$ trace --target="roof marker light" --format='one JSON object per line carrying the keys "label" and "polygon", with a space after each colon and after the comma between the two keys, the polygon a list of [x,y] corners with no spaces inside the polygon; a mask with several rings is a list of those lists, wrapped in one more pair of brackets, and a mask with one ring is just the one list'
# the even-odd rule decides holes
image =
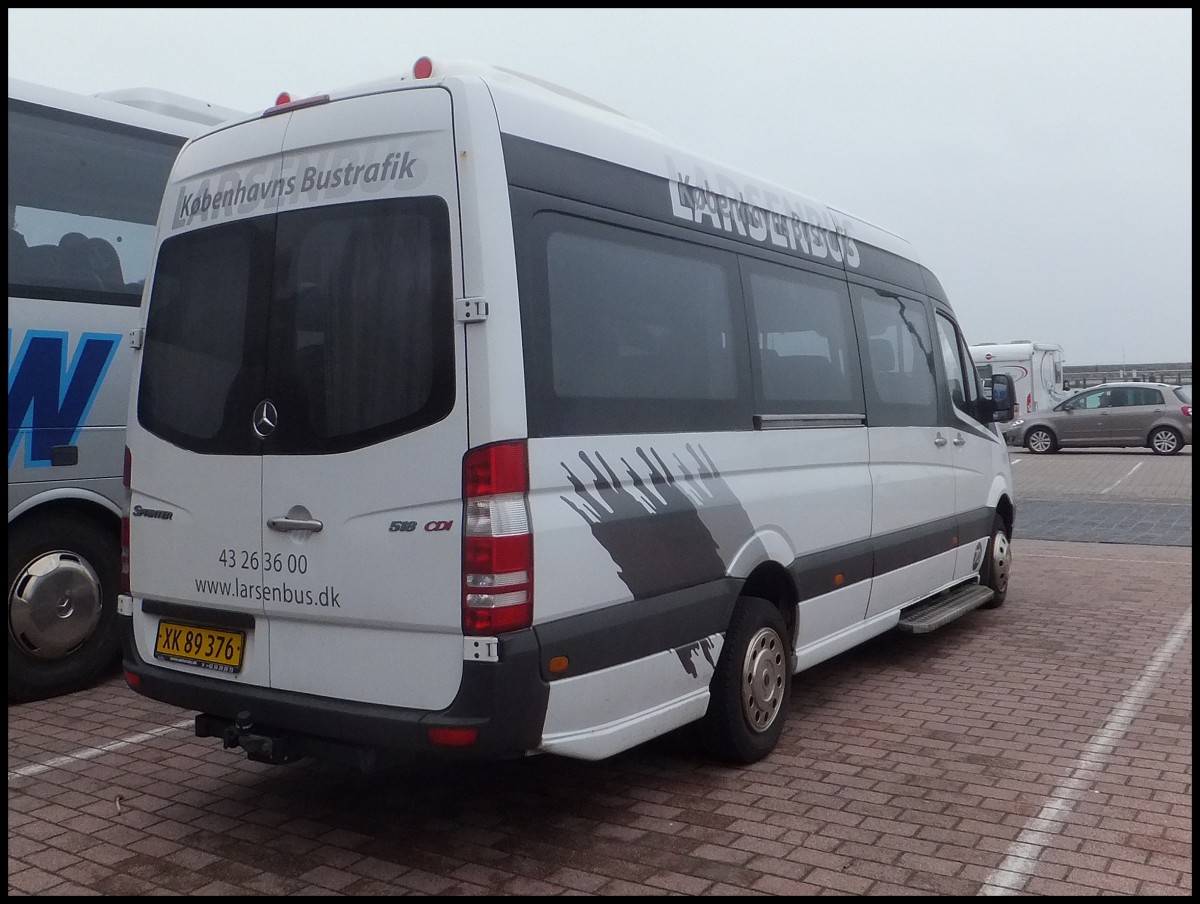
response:
{"label": "roof marker light", "polygon": [[275,105],[283,105],[291,102],[291,98],[289,92],[283,91],[276,97]]}
{"label": "roof marker light", "polygon": [[413,77],[417,79],[426,79],[432,76],[433,72],[433,61],[427,56],[422,56],[415,61],[412,68]]}

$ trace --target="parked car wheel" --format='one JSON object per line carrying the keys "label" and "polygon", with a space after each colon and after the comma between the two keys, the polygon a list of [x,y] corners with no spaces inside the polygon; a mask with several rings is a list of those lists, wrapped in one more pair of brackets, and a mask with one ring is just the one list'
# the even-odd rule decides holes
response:
{"label": "parked car wheel", "polygon": [[1169,427],[1161,427],[1153,430],[1149,438],[1149,445],[1156,454],[1165,455],[1170,455],[1178,453],[1182,447],[1182,438],[1177,431]]}
{"label": "parked car wheel", "polygon": [[1026,435],[1025,443],[1030,452],[1038,454],[1053,452],[1057,450],[1057,439],[1052,431],[1044,427],[1035,427]]}
{"label": "parked car wheel", "polygon": [[993,525],[981,571],[981,583],[994,591],[994,597],[981,608],[998,609],[1006,601],[1012,558],[1011,544],[1005,522],[998,512],[994,517]]}

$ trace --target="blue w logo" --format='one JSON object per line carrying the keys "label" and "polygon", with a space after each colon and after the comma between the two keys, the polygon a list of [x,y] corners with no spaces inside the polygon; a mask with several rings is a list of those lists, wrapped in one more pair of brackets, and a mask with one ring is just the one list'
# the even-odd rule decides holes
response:
{"label": "blue w logo", "polygon": [[27,467],[49,467],[52,447],[75,444],[122,338],[121,334],[84,333],[68,366],[65,359],[70,335],[66,332],[29,330],[16,357],[12,356],[12,329],[9,333],[8,416],[8,462],[10,467],[23,440],[25,447],[25,463]]}

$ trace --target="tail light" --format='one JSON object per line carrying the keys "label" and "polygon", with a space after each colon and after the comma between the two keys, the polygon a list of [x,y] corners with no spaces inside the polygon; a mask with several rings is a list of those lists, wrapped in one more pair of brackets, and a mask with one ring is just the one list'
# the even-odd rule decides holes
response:
{"label": "tail light", "polygon": [[131,491],[131,453],[127,446],[124,450],[123,477],[123,485],[125,489],[125,503],[121,520],[121,559],[120,592],[130,594],[130,513]]}
{"label": "tail light", "polygon": [[469,451],[464,459],[463,491],[464,495],[463,610],[463,630],[466,635],[488,635],[525,628],[532,624],[533,604],[533,557],[528,502],[529,481],[526,442],[512,441],[483,446]]}
{"label": "tail light", "polygon": [[1186,417],[1192,417],[1192,405],[1184,405],[1181,409],[1181,413]]}

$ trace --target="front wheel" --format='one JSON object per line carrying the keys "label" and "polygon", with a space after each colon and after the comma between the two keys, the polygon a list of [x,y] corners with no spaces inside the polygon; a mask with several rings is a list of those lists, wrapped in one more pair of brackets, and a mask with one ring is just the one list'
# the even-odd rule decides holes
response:
{"label": "front wheel", "polygon": [[777,608],[762,598],[745,597],[738,602],[710,686],[710,703],[701,727],[703,741],[710,754],[718,759],[733,763],[750,764],[767,755],[777,745],[785,721],[791,686],[791,659],[784,619]]}
{"label": "front wheel", "polygon": [[1006,600],[1012,560],[1011,544],[1006,525],[1002,517],[997,513],[994,517],[993,525],[981,569],[980,579],[982,584],[993,590],[993,598],[981,608],[998,609]]}
{"label": "front wheel", "polygon": [[1163,455],[1170,455],[1178,453],[1182,447],[1182,438],[1177,431],[1169,427],[1160,427],[1153,431],[1149,438],[1149,445],[1156,454]]}
{"label": "front wheel", "polygon": [[68,516],[35,516],[11,529],[9,544],[8,660],[8,699],[13,702],[28,702],[72,692],[91,685],[116,665],[119,657],[119,640],[116,628],[116,601],[119,572],[119,535],[90,518],[76,514]]}
{"label": "front wheel", "polygon": [[1057,448],[1057,441],[1053,432],[1046,428],[1040,427],[1035,427],[1026,435],[1026,445],[1030,452],[1040,454],[1054,452]]}

